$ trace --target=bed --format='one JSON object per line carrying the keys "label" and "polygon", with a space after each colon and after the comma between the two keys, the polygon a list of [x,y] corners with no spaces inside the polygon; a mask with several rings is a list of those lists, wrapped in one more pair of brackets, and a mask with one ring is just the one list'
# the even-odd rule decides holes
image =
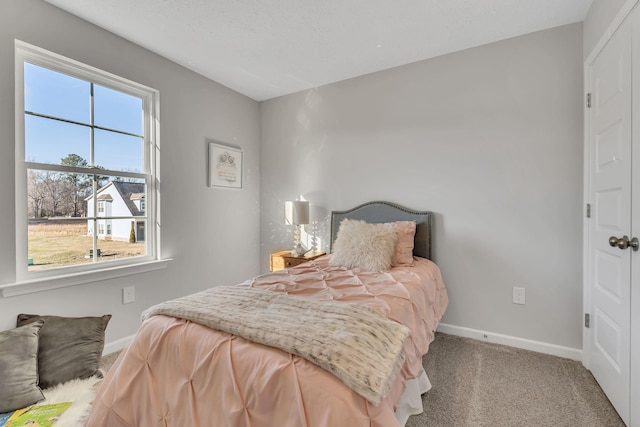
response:
{"label": "bed", "polygon": [[[389,202],[370,202],[347,211],[331,212],[332,253],[292,268],[259,276],[235,286],[220,286],[189,296],[152,307],[143,314],[144,320],[133,341],[121,354],[105,378],[95,399],[87,426],[244,426],[249,427],[292,426],[361,426],[384,427],[403,426],[410,415],[422,412],[421,394],[431,388],[421,363],[449,301],[439,269],[431,260],[432,213],[411,210]],[[359,267],[347,268],[334,262],[345,252],[339,244],[343,241],[347,222],[363,224],[416,224],[409,263],[376,273]],[[275,332],[279,337],[276,344],[264,339]],[[388,236],[388,225],[381,225],[379,229]],[[188,314],[182,315],[186,305]]]}

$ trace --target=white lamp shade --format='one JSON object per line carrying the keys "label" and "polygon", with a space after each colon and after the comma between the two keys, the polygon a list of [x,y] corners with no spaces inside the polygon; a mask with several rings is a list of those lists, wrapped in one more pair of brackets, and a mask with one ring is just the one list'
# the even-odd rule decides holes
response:
{"label": "white lamp shade", "polygon": [[309,201],[297,201],[285,201],[285,219],[287,224],[292,225],[309,224]]}

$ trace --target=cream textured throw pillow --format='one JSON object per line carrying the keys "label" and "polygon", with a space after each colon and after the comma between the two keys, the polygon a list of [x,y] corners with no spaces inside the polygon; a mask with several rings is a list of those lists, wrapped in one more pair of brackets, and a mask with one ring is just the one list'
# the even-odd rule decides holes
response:
{"label": "cream textured throw pillow", "polygon": [[334,252],[331,259],[330,264],[334,266],[341,266],[349,268],[358,268],[368,271],[381,271],[388,270],[391,266],[391,261],[394,254],[397,238],[397,234],[391,225],[369,224],[364,221],[344,219],[340,225],[334,245]]}

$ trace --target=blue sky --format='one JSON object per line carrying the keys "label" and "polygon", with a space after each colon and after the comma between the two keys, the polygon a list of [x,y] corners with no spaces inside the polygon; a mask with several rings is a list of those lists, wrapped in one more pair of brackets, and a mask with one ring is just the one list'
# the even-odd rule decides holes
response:
{"label": "blue sky", "polygon": [[[25,110],[85,124],[90,124],[90,83],[25,62]],[[90,162],[90,127],[27,115],[25,115],[25,129],[26,149],[25,160],[34,162],[60,164],[60,160],[70,154],[76,154]],[[106,128],[142,135],[142,99],[98,85],[94,85],[94,124]],[[142,172],[143,147],[142,138],[96,129],[94,137],[95,165],[114,170]]]}

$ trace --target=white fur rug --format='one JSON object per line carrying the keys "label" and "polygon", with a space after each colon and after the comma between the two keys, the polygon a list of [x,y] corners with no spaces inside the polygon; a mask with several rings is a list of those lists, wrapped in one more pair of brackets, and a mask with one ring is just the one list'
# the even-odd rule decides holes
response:
{"label": "white fur rug", "polygon": [[80,427],[84,426],[84,422],[89,415],[92,403],[99,386],[101,379],[96,377],[82,380],[74,380],[43,390],[46,399],[36,405],[65,402],[72,402],[72,405],[61,415],[59,420],[55,423],[54,427]]}

